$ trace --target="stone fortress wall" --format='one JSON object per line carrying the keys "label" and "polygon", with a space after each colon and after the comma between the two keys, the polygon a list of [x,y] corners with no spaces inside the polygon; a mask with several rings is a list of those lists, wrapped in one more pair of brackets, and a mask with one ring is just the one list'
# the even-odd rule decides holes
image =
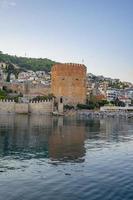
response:
{"label": "stone fortress wall", "polygon": [[64,104],[70,104],[85,103],[86,101],[86,69],[85,65],[81,64],[75,64],[69,63],[67,64],[57,64],[52,67],[51,79],[51,92],[58,98],[63,97]]}
{"label": "stone fortress wall", "polygon": [[4,88],[2,87],[5,86],[8,88],[6,89],[11,89],[12,91],[16,91],[17,93],[21,93],[20,92],[24,94],[25,96],[25,94],[29,95],[27,94],[33,95],[37,94],[38,96],[41,95],[47,95],[51,93],[51,87],[49,86],[45,86],[45,85],[40,83],[40,84],[24,83],[12,83],[4,82],[0,82],[0,88]]}
{"label": "stone fortress wall", "polygon": [[53,102],[52,100],[35,102],[25,103],[15,103],[17,102],[6,100],[8,101],[1,100],[0,103],[0,113],[2,114],[7,113],[16,114],[14,113],[21,114],[29,114],[27,113],[36,114],[51,114],[53,111]]}

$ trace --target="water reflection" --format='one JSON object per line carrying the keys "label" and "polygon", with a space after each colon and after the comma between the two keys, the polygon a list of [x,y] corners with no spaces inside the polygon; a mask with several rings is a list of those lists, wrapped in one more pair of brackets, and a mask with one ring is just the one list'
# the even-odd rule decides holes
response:
{"label": "water reflection", "polygon": [[128,120],[120,119],[107,119],[101,120],[97,119],[93,120],[85,119],[66,118],[59,117],[61,118],[52,117],[19,115],[15,116],[7,115],[2,115],[0,118],[0,200],[37,200],[35,199],[44,200],[52,199],[57,200],[78,200],[76,199],[92,200],[96,199],[101,200],[116,200],[121,199],[128,200],[133,199],[132,189],[133,185],[132,160],[133,160],[133,119]]}
{"label": "water reflection", "polygon": [[85,126],[71,123],[66,121],[61,117],[57,119],[55,119],[53,129],[49,139],[49,155],[52,160],[61,160],[66,161],[73,160],[77,160],[84,161],[81,159],[85,154],[85,149],[84,145],[85,137]]}
{"label": "water reflection", "polygon": [[0,120],[0,156],[13,156],[20,159],[26,158],[28,159],[33,158],[46,158],[50,157],[51,160],[64,160],[62,161],[74,160],[82,158],[85,154],[84,139],[85,141],[85,128],[81,123],[77,128],[76,124],[71,123],[71,124],[66,121],[62,118],[53,118],[49,116],[46,117],[42,116],[25,116],[21,115],[15,116],[8,116],[4,115]]}
{"label": "water reflection", "polygon": [[113,143],[125,142],[129,140],[132,140],[133,128],[132,122],[119,119],[115,120],[114,119],[100,120],[93,120],[83,119],[85,120],[77,119],[72,119],[60,117],[59,118],[47,116],[35,116],[19,115],[13,116],[3,115],[0,119],[0,156],[3,157],[8,156],[12,156],[17,159],[43,158],[49,158],[53,161],[54,160],[67,162],[69,161],[80,162],[84,162],[84,158],[87,150],[95,148],[103,148]]}

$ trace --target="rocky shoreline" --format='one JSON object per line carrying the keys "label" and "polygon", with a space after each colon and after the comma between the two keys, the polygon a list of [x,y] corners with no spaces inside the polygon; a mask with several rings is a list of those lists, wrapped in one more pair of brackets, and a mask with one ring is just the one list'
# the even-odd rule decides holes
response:
{"label": "rocky shoreline", "polygon": [[133,118],[133,112],[117,111],[112,112],[106,111],[79,111],[77,112],[78,116],[82,117],[93,118]]}

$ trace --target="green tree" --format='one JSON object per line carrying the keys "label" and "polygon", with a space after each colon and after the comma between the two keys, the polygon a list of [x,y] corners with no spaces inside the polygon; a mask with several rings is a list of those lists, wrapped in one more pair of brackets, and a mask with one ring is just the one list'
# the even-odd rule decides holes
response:
{"label": "green tree", "polygon": [[0,99],[6,99],[7,96],[6,91],[2,90],[0,90]]}
{"label": "green tree", "polygon": [[56,62],[46,58],[32,58],[22,57],[12,56],[7,54],[3,54],[1,50],[0,55],[0,62],[11,63],[18,66],[24,70],[31,70],[36,71],[40,70],[48,72],[52,71],[51,70],[51,68]]}

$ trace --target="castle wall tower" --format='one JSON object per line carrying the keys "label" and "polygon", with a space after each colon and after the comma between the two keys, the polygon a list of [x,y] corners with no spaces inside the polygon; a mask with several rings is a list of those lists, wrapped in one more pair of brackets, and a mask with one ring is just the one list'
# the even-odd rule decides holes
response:
{"label": "castle wall tower", "polygon": [[64,104],[74,104],[82,103],[82,104],[86,102],[86,68],[84,65],[80,64],[75,64],[69,63],[71,64],[57,64],[52,67],[51,76],[52,82],[51,89],[53,94],[58,98],[63,97],[63,100]]}

